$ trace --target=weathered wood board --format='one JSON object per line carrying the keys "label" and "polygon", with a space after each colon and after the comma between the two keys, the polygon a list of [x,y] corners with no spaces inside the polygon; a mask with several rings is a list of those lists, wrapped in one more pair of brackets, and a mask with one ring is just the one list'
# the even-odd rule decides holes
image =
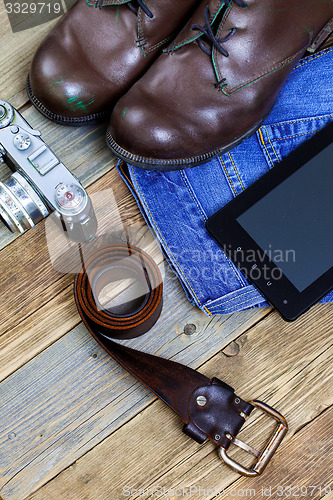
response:
{"label": "weathered wood board", "polygon": [[[229,358],[221,351],[200,368],[208,376],[217,376],[234,386],[238,394],[246,398],[257,397],[276,407],[287,417],[290,430],[283,444],[264,474],[258,481],[258,486],[277,487],[287,472],[286,481],[281,484],[286,487],[290,477],[292,486],[310,485],[328,486],[332,478],[332,469],[321,470],[324,462],[332,463],[331,442],[333,391],[332,350],[332,307],[319,305],[295,324],[285,324],[276,313],[272,313],[237,339],[238,349],[228,350]],[[32,497],[38,499],[70,498],[73,494],[82,499],[125,498],[128,486],[133,489],[184,488],[195,487],[218,492],[228,488],[255,487],[256,480],[243,479],[223,465],[217,457],[215,446],[209,443],[200,446],[181,434],[181,422],[161,403],[157,401],[145,409],[41,489]],[[263,417],[256,422],[251,418],[241,438],[255,446],[271,426]],[[205,496],[194,495],[193,498],[216,499],[216,493]],[[308,441],[307,437],[312,429],[322,429]],[[24,482],[31,474],[21,472],[20,481]],[[304,462],[310,461],[309,472],[304,469]],[[3,495],[10,486],[10,482],[1,490]],[[328,424],[317,427],[322,418]],[[129,497],[135,499],[140,498],[138,493]],[[152,493],[143,498],[156,498]],[[231,351],[239,353],[230,357]],[[320,498],[317,490],[315,498]]]}
{"label": "weathered wood board", "polygon": [[[154,400],[152,395],[112,361],[88,334],[83,326],[79,326],[62,338],[2,382],[0,389],[0,404],[2,409],[0,417],[0,430],[1,495],[5,498],[19,498],[62,470],[106,437]],[[268,309],[249,311],[232,315],[209,318],[187,302],[180,287],[168,271],[165,283],[165,304],[161,319],[150,332],[141,338],[127,343],[140,349],[196,367],[214,355],[231,339],[250,327],[268,313]],[[182,333],[187,323],[196,325],[196,333],[191,336]]]}
{"label": "weathered wood board", "polygon": [[[217,376],[234,386],[239,395],[245,398],[258,397],[273,405],[288,418],[290,430],[282,446],[261,478],[243,479],[219,462],[214,446],[209,443],[199,446],[181,433],[181,421],[108,357],[82,326],[73,301],[72,288],[73,276],[60,274],[50,265],[43,222],[24,235],[16,238],[0,225],[0,267],[1,271],[0,318],[0,498],[6,500],[33,498],[37,500],[69,499],[80,500],[156,498],[156,488],[185,488],[182,497],[187,499],[190,486],[195,500],[231,497],[242,498],[253,489],[259,498],[332,498],[333,482],[332,425],[333,421],[332,352],[333,305],[318,305],[295,323],[285,324],[275,312],[263,308],[209,319],[188,303],[180,286],[170,271],[166,271],[165,303],[161,319],[147,335],[128,344],[197,368],[209,376]],[[105,125],[82,128],[62,127],[49,122],[27,103],[25,84],[30,63],[37,46],[56,21],[18,33],[12,33],[3,2],[0,1],[1,50],[0,99],[7,100],[20,109],[32,126],[41,130],[42,136],[68,168],[76,174],[93,195],[107,189],[112,189],[123,218],[142,227],[143,220],[129,192],[114,169],[115,160],[105,146]],[[243,440],[258,447],[271,424],[261,417],[255,423],[251,416],[242,434]],[[116,214],[108,208],[101,216],[101,231],[118,230]],[[196,332],[190,336],[183,333],[187,324],[195,325]],[[168,498],[174,500],[180,496],[170,492]],[[0,180],[9,173],[2,167]],[[236,451],[235,458],[247,459]],[[284,488],[280,497],[278,487]]]}
{"label": "weathered wood board", "polygon": [[4,1],[0,1],[0,24],[1,36],[0,65],[0,99],[7,100],[16,107],[21,107],[28,101],[25,89],[26,80],[32,58],[39,44],[56,21],[55,21],[17,33],[13,33],[5,10]]}

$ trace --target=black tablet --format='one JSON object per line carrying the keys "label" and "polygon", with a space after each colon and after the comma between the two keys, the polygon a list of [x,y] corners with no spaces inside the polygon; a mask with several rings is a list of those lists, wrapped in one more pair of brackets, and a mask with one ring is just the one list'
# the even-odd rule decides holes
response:
{"label": "black tablet", "polygon": [[208,219],[206,226],[211,235],[221,244],[230,257],[286,320],[294,320],[333,288],[333,123],[331,123],[295,150],[284,160],[214,215]]}

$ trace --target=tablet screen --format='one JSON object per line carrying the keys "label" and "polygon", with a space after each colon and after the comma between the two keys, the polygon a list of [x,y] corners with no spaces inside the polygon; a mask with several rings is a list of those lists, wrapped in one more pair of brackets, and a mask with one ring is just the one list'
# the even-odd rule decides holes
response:
{"label": "tablet screen", "polygon": [[293,285],[301,292],[333,266],[333,144],[331,144],[281,183],[236,219],[239,223],[257,244],[280,269]]}

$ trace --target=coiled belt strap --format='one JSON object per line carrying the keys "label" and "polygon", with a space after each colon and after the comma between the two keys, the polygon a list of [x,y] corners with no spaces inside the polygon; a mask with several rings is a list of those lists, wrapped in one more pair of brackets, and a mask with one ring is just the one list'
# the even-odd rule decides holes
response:
{"label": "coiled belt strap", "polygon": [[[114,342],[111,338],[124,339],[141,335],[147,331],[156,323],[162,308],[162,280],[158,267],[150,256],[138,248],[124,244],[113,244],[101,248],[85,260],[83,270],[76,275],[74,285],[75,301],[81,317],[88,330],[99,343],[114,359],[172,409],[185,423],[183,431],[201,444],[208,438],[220,447],[227,450],[254,406],[238,397],[230,386],[215,378],[211,379],[192,369],[181,364],[139,351]],[[105,284],[121,277],[131,277],[143,283],[148,291],[143,297],[139,308],[130,315],[115,314],[103,308],[98,301],[98,294]]]}

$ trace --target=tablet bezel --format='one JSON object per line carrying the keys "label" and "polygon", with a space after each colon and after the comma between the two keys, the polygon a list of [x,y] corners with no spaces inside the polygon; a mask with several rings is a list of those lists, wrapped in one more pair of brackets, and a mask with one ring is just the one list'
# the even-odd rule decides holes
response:
{"label": "tablet bezel", "polygon": [[[223,248],[234,262],[257,287],[267,299],[280,313],[285,319],[290,321],[294,320],[333,289],[333,266],[301,292],[298,290],[240,224],[236,219],[239,217],[286,179],[332,143],[333,131],[333,121],[319,132],[288,155],[285,159],[207,220],[206,227],[209,232]],[[259,258],[250,261],[243,257],[250,252]],[[256,269],[257,277],[254,277],[254,269]],[[272,278],[279,275],[277,279]]]}

